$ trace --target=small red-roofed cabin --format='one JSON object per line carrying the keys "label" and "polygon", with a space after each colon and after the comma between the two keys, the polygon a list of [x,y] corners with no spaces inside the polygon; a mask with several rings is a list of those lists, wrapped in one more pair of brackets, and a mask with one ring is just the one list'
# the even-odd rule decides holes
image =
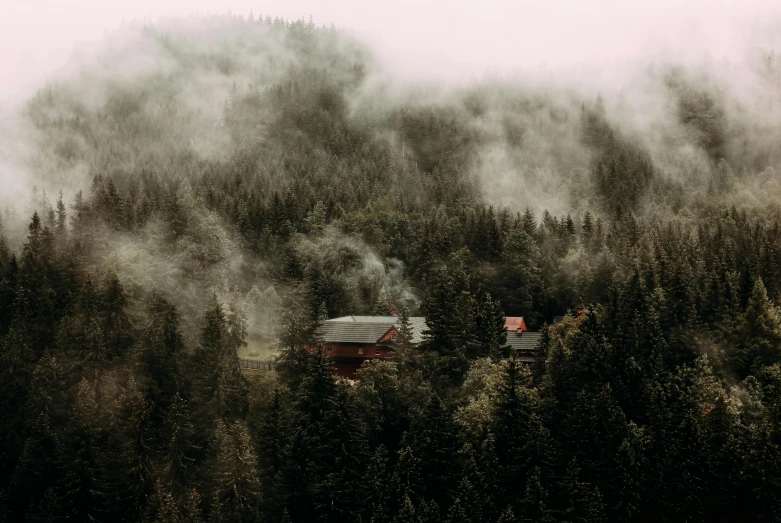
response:
{"label": "small red-roofed cabin", "polygon": [[505,317],[505,326],[506,330],[511,331],[526,331],[528,330],[524,321],[523,317]]}

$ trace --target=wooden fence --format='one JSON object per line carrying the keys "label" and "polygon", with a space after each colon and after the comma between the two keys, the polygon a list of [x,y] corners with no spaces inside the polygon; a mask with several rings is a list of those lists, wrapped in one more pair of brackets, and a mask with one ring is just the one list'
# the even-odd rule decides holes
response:
{"label": "wooden fence", "polygon": [[264,361],[247,359],[243,359],[239,358],[240,366],[241,369],[245,369],[258,370],[268,371],[273,370],[274,366],[274,361]]}

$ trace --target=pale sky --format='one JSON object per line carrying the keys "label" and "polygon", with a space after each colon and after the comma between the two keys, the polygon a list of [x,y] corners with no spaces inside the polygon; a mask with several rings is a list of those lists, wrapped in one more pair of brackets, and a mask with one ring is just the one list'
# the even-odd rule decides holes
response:
{"label": "pale sky", "polygon": [[348,29],[372,47],[389,73],[427,79],[462,80],[485,75],[544,69],[555,71],[577,67],[607,66],[619,67],[639,56],[664,52],[674,56],[707,55],[714,59],[739,57],[745,51],[746,37],[755,22],[767,23],[781,15],[781,0],[661,0],[649,1],[621,0],[551,0],[535,2],[527,0],[436,1],[404,0],[377,2],[365,0],[127,0],[0,0],[0,101],[27,95],[50,73],[65,64],[75,45],[93,43],[126,20],[210,12],[263,13],[292,19],[313,17],[316,24],[331,24]]}

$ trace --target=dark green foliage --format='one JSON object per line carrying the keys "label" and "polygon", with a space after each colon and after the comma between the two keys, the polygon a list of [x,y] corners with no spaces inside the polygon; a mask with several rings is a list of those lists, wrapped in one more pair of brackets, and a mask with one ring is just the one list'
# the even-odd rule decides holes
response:
{"label": "dark green foliage", "polygon": [[489,356],[495,359],[499,359],[502,354],[502,349],[505,345],[507,334],[505,327],[505,317],[500,304],[493,300],[490,295],[486,293],[479,307],[476,329],[477,346],[476,355],[479,357]]}
{"label": "dark green foliage", "polygon": [[449,506],[455,496],[460,472],[459,460],[455,459],[458,449],[457,431],[451,413],[435,394],[425,409],[417,415],[409,431],[404,435],[402,452],[409,457],[406,461],[400,460],[397,472],[404,486],[419,500],[432,500],[440,506]]}
{"label": "dark green foliage", "polygon": [[193,402],[198,421],[212,422],[218,418],[230,419],[244,416],[247,407],[246,390],[246,380],[240,371],[238,357],[238,348],[245,343],[246,327],[242,316],[238,311],[232,310],[226,315],[221,305],[213,295],[211,306],[204,315],[200,347],[193,353],[194,358],[191,378],[193,385]]}
{"label": "dark green foliage", "polygon": [[115,421],[108,438],[104,467],[102,471],[101,483],[105,486],[105,510],[112,519],[119,521],[137,521],[143,516],[154,487],[152,459],[154,436],[147,404],[143,396],[137,389],[135,382],[131,378],[119,396]]}
{"label": "dark green foliage", "polygon": [[736,356],[740,371],[745,375],[765,365],[771,365],[781,360],[781,323],[778,317],[778,313],[768,299],[765,287],[761,279],[757,279],[741,322],[738,327],[737,337],[739,341],[740,351]]}
{"label": "dark green foliage", "polygon": [[[583,108],[581,128],[583,141],[596,151],[591,168],[591,178],[598,204],[607,212],[619,218],[623,213],[633,211],[640,203],[655,174],[650,157],[641,147],[612,128],[606,119],[600,98],[594,108]],[[565,224],[564,229],[574,233],[574,226]]]}
{"label": "dark green foliage", "polygon": [[195,459],[196,449],[193,443],[195,436],[195,428],[191,422],[189,409],[186,401],[176,392],[170,404],[165,422],[165,428],[162,434],[168,438],[161,445],[164,458],[162,465],[161,476],[170,490],[177,494],[184,494],[187,488],[193,481],[195,474]]}
{"label": "dark green foliage", "polygon": [[532,472],[547,463],[550,458],[550,437],[539,416],[538,398],[535,390],[528,388],[529,378],[519,366],[515,358],[510,358],[503,369],[500,383],[493,399],[495,413],[490,422],[488,441],[485,448],[488,455],[483,458],[492,465],[487,479],[495,496],[496,506],[510,506],[520,509],[523,503],[522,492],[517,486],[524,483]]}
{"label": "dark green foliage", "polygon": [[249,523],[259,520],[260,497],[260,483],[257,472],[257,459],[245,424],[237,421],[230,426],[219,420],[216,426],[212,470],[209,484],[213,487],[212,512],[212,519],[218,521]]}
{"label": "dark green foliage", "polygon": [[178,314],[175,307],[158,294],[153,294],[149,299],[148,311],[151,321],[144,332],[138,357],[138,371],[137,376],[145,390],[146,399],[152,410],[151,414],[155,422],[159,424],[168,411],[171,400],[183,386],[177,380],[183,348],[183,341],[178,330]]}

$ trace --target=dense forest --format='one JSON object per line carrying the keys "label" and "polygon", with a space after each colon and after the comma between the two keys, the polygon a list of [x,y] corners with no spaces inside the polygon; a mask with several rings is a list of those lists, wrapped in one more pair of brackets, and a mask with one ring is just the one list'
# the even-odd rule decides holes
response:
{"label": "dense forest", "polygon": [[[74,58],[69,72],[36,93],[17,114],[13,151],[0,164],[29,186],[29,201],[3,201],[0,264],[0,520],[11,522],[118,521],[160,523],[233,522],[415,522],[778,521],[781,517],[781,198],[781,118],[781,57],[769,48],[748,59],[752,89],[749,97],[713,69],[674,65],[643,73],[649,111],[640,118],[630,97],[492,81],[451,89],[391,84],[365,47],[334,28],[261,17],[215,16],[127,26],[91,54]],[[353,382],[332,375],[326,355],[306,351],[323,319],[352,314],[387,314],[388,302],[403,314],[392,360],[364,363]],[[504,316],[520,316],[543,337],[537,364],[521,364],[505,346]],[[241,371],[237,354],[251,336],[279,346],[274,371]],[[412,344],[406,317],[426,316],[424,343]],[[576,318],[570,309],[582,300],[588,310]]]}

